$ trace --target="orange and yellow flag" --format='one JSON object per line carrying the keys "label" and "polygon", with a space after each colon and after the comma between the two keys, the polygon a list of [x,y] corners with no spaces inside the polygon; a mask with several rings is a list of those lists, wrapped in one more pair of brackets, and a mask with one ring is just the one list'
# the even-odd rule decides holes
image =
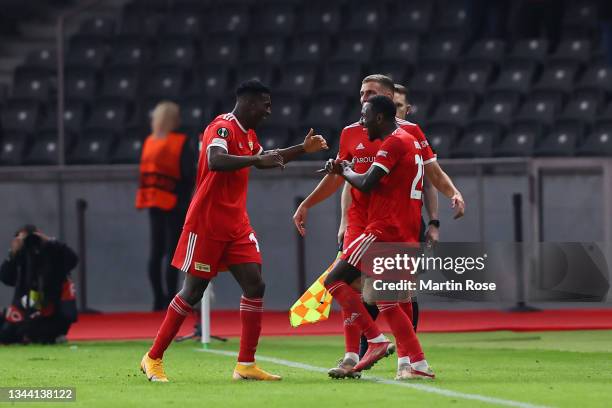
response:
{"label": "orange and yellow flag", "polygon": [[298,327],[304,324],[310,324],[325,320],[329,317],[329,315],[333,298],[326,289],[324,285],[324,280],[337,261],[334,261],[292,306],[289,313],[290,323],[292,327]]}

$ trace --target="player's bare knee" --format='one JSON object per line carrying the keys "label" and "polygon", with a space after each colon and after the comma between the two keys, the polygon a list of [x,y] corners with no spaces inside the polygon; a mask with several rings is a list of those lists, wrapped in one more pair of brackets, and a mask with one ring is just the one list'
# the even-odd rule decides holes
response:
{"label": "player's bare knee", "polygon": [[208,281],[203,279],[192,279],[188,276],[184,282],[183,287],[178,295],[190,305],[193,306],[199,302],[202,298],[208,283]]}

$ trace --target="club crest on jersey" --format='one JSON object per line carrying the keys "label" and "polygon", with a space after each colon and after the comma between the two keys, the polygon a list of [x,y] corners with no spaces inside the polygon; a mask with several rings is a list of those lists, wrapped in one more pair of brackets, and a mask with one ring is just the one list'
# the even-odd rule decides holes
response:
{"label": "club crest on jersey", "polygon": [[251,141],[248,142],[248,144],[251,151],[253,149],[254,143]]}
{"label": "club crest on jersey", "polygon": [[365,149],[365,145],[364,147],[363,143],[359,143],[356,148],[356,150],[360,150]]}
{"label": "club crest on jersey", "polygon": [[222,127],[217,130],[218,137],[219,136],[223,138],[227,138],[229,135],[229,131],[227,128]]}

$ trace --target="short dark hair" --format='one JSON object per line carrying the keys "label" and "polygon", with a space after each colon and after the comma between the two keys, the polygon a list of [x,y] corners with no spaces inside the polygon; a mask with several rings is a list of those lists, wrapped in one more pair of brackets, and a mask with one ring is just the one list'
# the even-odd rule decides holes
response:
{"label": "short dark hair", "polygon": [[394,83],[394,91],[396,94],[400,94],[405,96],[407,101],[408,99],[408,90],[405,86],[396,83],[395,85]]}
{"label": "short dark hair", "polygon": [[378,83],[392,92],[394,92],[394,83],[392,79],[388,76],[381,74],[373,74],[365,77],[362,81],[362,83],[374,82]]}
{"label": "short dark hair", "polygon": [[374,114],[382,114],[384,119],[388,121],[395,120],[396,107],[392,99],[386,96],[382,95],[377,95],[368,99],[366,103],[370,103]]}
{"label": "short dark hair", "polygon": [[240,97],[244,95],[250,95],[271,94],[270,89],[257,79],[251,79],[242,83],[237,87],[236,92],[236,97]]}

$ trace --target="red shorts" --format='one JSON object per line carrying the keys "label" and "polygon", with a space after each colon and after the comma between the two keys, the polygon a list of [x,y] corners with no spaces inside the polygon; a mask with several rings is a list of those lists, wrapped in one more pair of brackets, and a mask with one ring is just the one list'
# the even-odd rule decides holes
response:
{"label": "red shorts", "polygon": [[227,266],[246,263],[262,263],[258,242],[254,232],[252,231],[240,238],[233,241],[222,241],[207,239],[202,235],[188,231],[184,229],[179,240],[172,262],[173,266],[185,272],[201,278],[210,279],[216,276],[220,270],[227,270]]}
{"label": "red shorts", "polygon": [[367,232],[362,229],[360,234],[355,237],[352,230],[350,235],[348,227],[344,239],[344,247],[341,258],[356,268],[360,270],[360,263],[361,259],[373,242],[379,240],[378,234],[374,232]]}

